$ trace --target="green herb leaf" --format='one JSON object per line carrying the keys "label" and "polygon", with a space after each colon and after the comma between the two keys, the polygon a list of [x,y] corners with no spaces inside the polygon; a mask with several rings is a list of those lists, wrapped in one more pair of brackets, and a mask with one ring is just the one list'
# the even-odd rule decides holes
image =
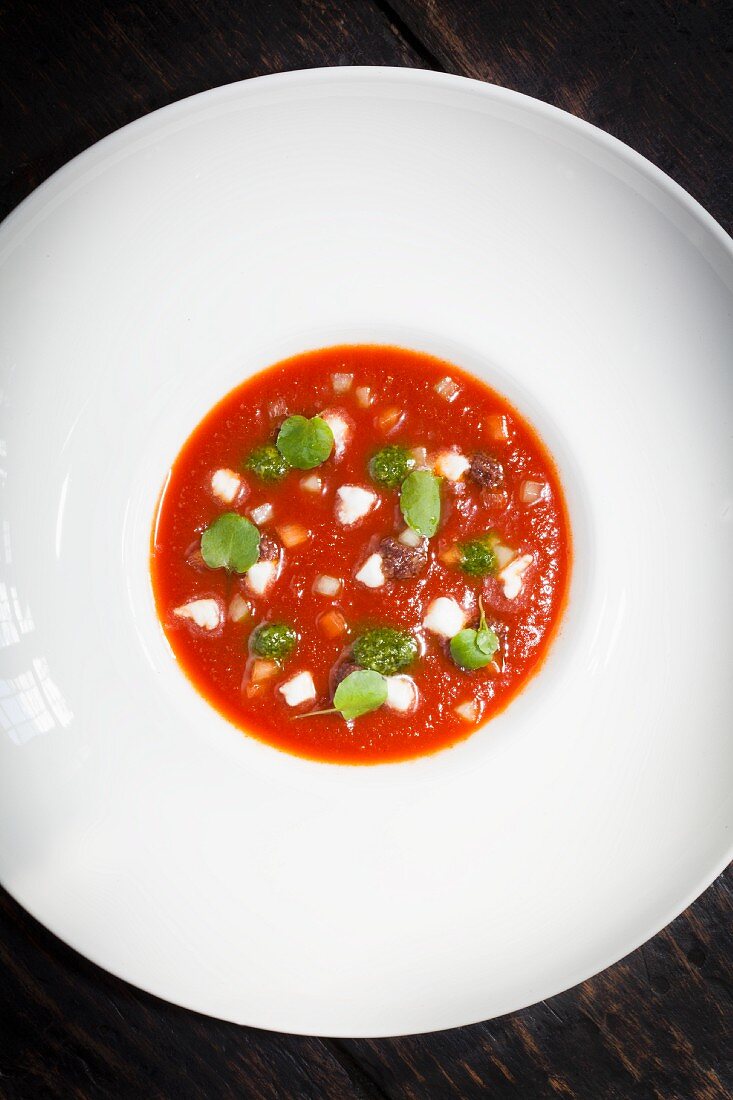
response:
{"label": "green herb leaf", "polygon": [[258,627],[252,636],[251,645],[253,652],[260,657],[272,659],[281,662],[290,656],[294,650],[297,642],[297,635],[295,630],[286,623],[279,622],[264,624]]}
{"label": "green herb leaf", "polygon": [[230,572],[245,573],[258,559],[259,553],[260,535],[258,529],[250,520],[235,513],[225,513],[217,518],[204,532],[201,538],[201,555],[207,566],[212,569],[223,568]]}
{"label": "green herb leaf", "polygon": [[411,664],[417,656],[418,648],[415,639],[407,632],[385,627],[368,630],[356,640],[353,647],[353,660],[364,668],[372,670],[386,676],[393,675]]}
{"label": "green herb leaf", "polygon": [[244,468],[250,471],[262,480],[268,482],[281,480],[289,471],[290,465],[273,444],[266,444],[255,449],[249,456],[244,464]]}
{"label": "green herb leaf", "polygon": [[485,667],[490,664],[499,646],[499,640],[496,634],[487,624],[482,602],[479,597],[480,613],[480,621],[478,630],[470,628],[463,629],[451,639],[450,646],[451,656],[456,665],[466,670],[474,670]]}
{"label": "green herb leaf", "polygon": [[397,488],[415,466],[415,459],[406,448],[399,445],[389,445],[378,451],[372,458],[369,464],[369,471],[373,480],[379,484],[389,488]]}
{"label": "green herb leaf", "polygon": [[387,684],[383,675],[371,670],[357,670],[345,677],[338,686],[334,695],[334,706],[347,721],[378,709],[387,700]]}
{"label": "green herb leaf", "polygon": [[333,433],[326,421],[317,416],[309,419],[299,415],[294,415],[287,418],[281,427],[277,439],[277,448],[291,466],[301,469],[311,469],[323,463],[330,456],[334,443]]}
{"label": "green herb leaf", "polygon": [[440,497],[440,478],[428,470],[417,470],[410,473],[403,482],[400,497],[400,506],[402,514],[409,527],[426,537],[432,537],[436,532],[439,524],[441,504]]}

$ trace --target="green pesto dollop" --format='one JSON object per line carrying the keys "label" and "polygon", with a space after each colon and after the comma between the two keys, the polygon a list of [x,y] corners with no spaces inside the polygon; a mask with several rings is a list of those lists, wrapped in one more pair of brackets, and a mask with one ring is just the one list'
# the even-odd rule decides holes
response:
{"label": "green pesto dollop", "polygon": [[279,622],[261,625],[257,628],[252,637],[251,648],[257,656],[282,662],[290,656],[294,650],[297,643],[297,635],[293,627],[285,623]]}
{"label": "green pesto dollop", "polygon": [[369,474],[375,482],[388,488],[398,488],[416,464],[414,458],[407,449],[399,445],[388,445],[377,452],[369,462]]}
{"label": "green pesto dollop", "polygon": [[353,646],[353,660],[363,668],[369,669],[386,676],[393,675],[411,664],[417,656],[418,650],[416,641],[408,632],[386,627],[382,627],[369,630],[357,638]]}
{"label": "green pesto dollop", "polygon": [[290,471],[290,465],[286,459],[273,444],[265,444],[253,450],[244,463],[244,469],[253,473],[263,481],[271,482],[281,480]]}

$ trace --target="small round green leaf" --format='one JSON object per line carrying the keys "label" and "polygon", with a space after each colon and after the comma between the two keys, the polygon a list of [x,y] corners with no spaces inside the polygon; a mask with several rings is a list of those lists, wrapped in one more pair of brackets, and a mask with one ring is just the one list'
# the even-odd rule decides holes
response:
{"label": "small round green leaf", "polygon": [[258,559],[259,553],[260,535],[256,526],[248,519],[235,513],[225,513],[216,519],[204,532],[201,538],[201,555],[207,566],[212,569],[223,568],[230,572],[245,573]]}
{"label": "small round green leaf", "polygon": [[[470,628],[461,631],[452,638],[450,644],[451,656],[456,665],[467,670],[475,670],[489,665],[498,646],[498,639],[493,631],[479,632]],[[481,644],[478,643],[481,636]]]}
{"label": "small round green leaf", "polygon": [[400,496],[400,506],[402,514],[408,526],[425,537],[432,537],[437,531],[441,512],[440,485],[441,479],[428,470],[415,470],[408,475],[402,484]]}
{"label": "small round green leaf", "polygon": [[326,421],[317,416],[309,419],[299,415],[294,415],[287,418],[281,427],[277,437],[277,448],[290,465],[299,469],[311,469],[323,463],[330,455],[334,445],[333,433]]}
{"label": "small round green leaf", "polygon": [[334,697],[334,706],[346,720],[354,719],[377,709],[384,704],[387,698],[387,682],[382,674],[369,670],[357,670],[345,677],[337,687]]}

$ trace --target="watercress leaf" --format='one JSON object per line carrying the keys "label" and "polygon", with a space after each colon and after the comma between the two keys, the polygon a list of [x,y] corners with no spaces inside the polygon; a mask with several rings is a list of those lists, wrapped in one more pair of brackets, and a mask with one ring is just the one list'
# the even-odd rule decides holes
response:
{"label": "watercress leaf", "polygon": [[475,670],[487,666],[492,660],[494,649],[490,654],[478,646],[478,638],[479,632],[471,628],[466,628],[451,638],[450,647],[451,658],[458,667],[468,670]]}
{"label": "watercress leaf", "polygon": [[235,513],[225,513],[217,518],[204,532],[201,538],[201,555],[207,566],[212,569],[223,568],[230,572],[245,573],[258,559],[259,553],[260,535],[256,526],[248,519]]}
{"label": "watercress leaf", "polygon": [[290,465],[299,469],[311,469],[323,463],[330,455],[334,445],[333,432],[326,421],[317,416],[309,419],[300,415],[294,415],[287,418],[281,427],[277,437],[277,448]]}
{"label": "watercress leaf", "polygon": [[476,639],[476,647],[491,660],[499,647],[499,640],[495,632],[491,628],[483,626],[478,629]]}
{"label": "watercress leaf", "polygon": [[347,721],[375,710],[385,703],[387,696],[387,683],[385,677],[373,670],[357,670],[345,677],[338,686],[334,695],[334,706]]}
{"label": "watercress leaf", "polygon": [[432,537],[436,533],[440,518],[441,503],[440,498],[440,478],[428,470],[415,470],[406,477],[402,484],[400,495],[400,506],[402,514],[409,527],[426,537]]}

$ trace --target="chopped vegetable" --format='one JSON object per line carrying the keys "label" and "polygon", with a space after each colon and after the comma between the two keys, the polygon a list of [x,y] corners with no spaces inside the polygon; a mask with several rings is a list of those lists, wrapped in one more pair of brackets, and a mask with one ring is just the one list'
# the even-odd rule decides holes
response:
{"label": "chopped vegetable", "polygon": [[307,541],[310,537],[310,532],[303,525],[296,523],[279,525],[276,529],[277,533],[283,545],[288,549],[293,548]]}
{"label": "chopped vegetable", "polygon": [[299,469],[311,469],[321,464],[329,458],[334,446],[334,436],[330,426],[318,416],[308,419],[300,415],[294,415],[287,418],[280,429],[277,438],[277,449],[287,462],[292,466]]}
{"label": "chopped vegetable", "polygon": [[226,513],[217,518],[203,533],[201,539],[201,554],[207,566],[212,569],[223,568],[230,572],[244,573],[257,561],[259,554],[260,536],[257,527],[248,519],[235,513]]}
{"label": "chopped vegetable", "polygon": [[280,481],[288,472],[291,466],[275,445],[265,444],[253,450],[244,463],[245,468],[253,473],[262,480],[267,482]]}
{"label": "chopped vegetable", "polygon": [[495,442],[507,442],[509,439],[509,430],[507,417],[502,414],[496,414],[487,417],[486,428],[488,434]]}
{"label": "chopped vegetable", "polygon": [[440,518],[440,479],[429,470],[414,470],[405,479],[401,487],[400,506],[402,514],[409,527],[426,537],[432,537],[436,533]]}
{"label": "chopped vegetable", "polygon": [[357,403],[361,408],[368,408],[372,401],[372,396],[370,387],[363,386],[357,388],[355,391],[355,395]]}
{"label": "chopped vegetable", "polygon": [[423,537],[420,534],[408,527],[403,530],[398,537],[398,541],[412,548],[416,548],[421,546]]}
{"label": "chopped vegetable", "polygon": [[347,624],[343,615],[337,609],[331,608],[318,617],[317,624],[324,636],[331,639],[344,635],[347,631]]}
{"label": "chopped vegetable", "polygon": [[334,392],[339,393],[347,392],[352,387],[354,375],[350,373],[337,372],[331,375]]}
{"label": "chopped vegetable", "polygon": [[388,445],[377,452],[372,458],[369,464],[369,472],[374,481],[383,486],[394,489],[401,485],[405,478],[415,466],[415,461],[408,449],[399,445]]}
{"label": "chopped vegetable", "polygon": [[313,590],[315,593],[329,597],[335,597],[339,595],[343,583],[341,579],[330,575],[318,575],[313,584]]}
{"label": "chopped vegetable", "polygon": [[411,457],[414,459],[416,467],[421,468],[427,468],[427,448],[423,446],[419,446],[411,449]]}
{"label": "chopped vegetable", "polygon": [[251,609],[247,601],[237,592],[232,598],[229,604],[228,613],[229,620],[236,623],[246,620],[251,614]]}
{"label": "chopped vegetable", "polygon": [[251,519],[259,526],[264,524],[273,518],[273,508],[271,504],[267,503],[262,504],[251,510],[250,515]]}
{"label": "chopped vegetable", "polygon": [[384,434],[388,434],[398,426],[403,421],[405,414],[402,408],[395,406],[389,406],[379,411],[375,420],[377,428]]}
{"label": "chopped vegetable", "polygon": [[479,703],[475,700],[468,700],[454,708],[456,714],[465,721],[472,723],[477,721],[479,717]]}
{"label": "chopped vegetable", "polygon": [[279,666],[275,661],[267,659],[255,659],[251,666],[249,679],[245,686],[245,693],[249,699],[263,693],[266,689],[268,684],[279,672]]}
{"label": "chopped vegetable", "polygon": [[323,487],[323,482],[321,478],[316,475],[310,475],[300,480],[300,486],[303,491],[316,494],[321,494]]}
{"label": "chopped vegetable", "polygon": [[252,637],[251,642],[252,651],[258,656],[281,662],[288,658],[295,649],[297,642],[297,634],[291,626],[282,622],[263,624],[257,628]]}
{"label": "chopped vegetable", "polygon": [[499,646],[499,640],[496,634],[487,624],[481,598],[479,598],[480,618],[478,629],[468,628],[462,630],[451,639],[450,646],[451,657],[457,666],[466,670],[474,670],[485,667],[490,664]]}
{"label": "chopped vegetable", "polygon": [[460,391],[460,387],[451,377],[445,377],[436,384],[434,388],[436,392],[450,402],[455,398]]}
{"label": "chopped vegetable", "polygon": [[517,556],[517,551],[501,543],[496,543],[493,548],[498,570],[501,571]]}
{"label": "chopped vegetable", "polygon": [[519,491],[519,498],[522,504],[533,504],[542,498],[545,494],[547,486],[545,482],[526,480],[521,483]]}
{"label": "chopped vegetable", "polygon": [[353,659],[360,666],[388,676],[392,675],[409,666],[417,656],[418,650],[417,643],[410,633],[387,627],[371,629],[356,639],[353,648]]}
{"label": "chopped vegetable", "polygon": [[459,562],[462,571],[472,576],[494,575],[497,571],[497,562],[494,550],[495,539],[490,533],[457,545],[460,557]]}
{"label": "chopped vegetable", "polygon": [[458,545],[454,544],[440,551],[438,555],[439,558],[443,564],[451,566],[458,566],[461,560],[461,552]]}

